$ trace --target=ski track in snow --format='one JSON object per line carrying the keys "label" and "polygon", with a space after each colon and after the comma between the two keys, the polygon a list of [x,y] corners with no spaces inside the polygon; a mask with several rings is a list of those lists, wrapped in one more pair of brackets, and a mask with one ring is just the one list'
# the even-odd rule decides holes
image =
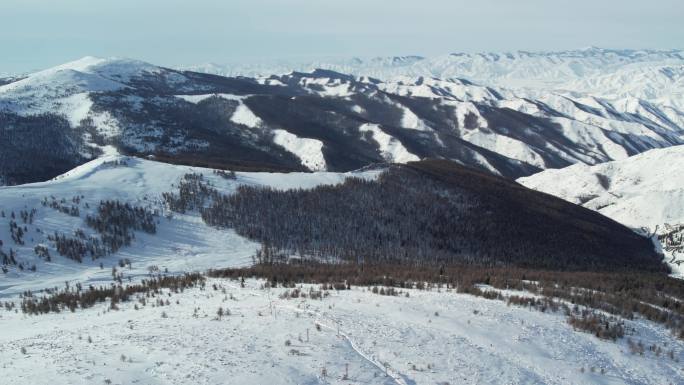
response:
{"label": "ski track in snow", "polygon": [[[345,332],[339,329],[339,325],[337,328],[320,322],[320,319],[325,319],[320,313],[310,310],[305,310],[306,313],[317,316],[316,323],[322,327],[335,332],[344,338],[352,349],[360,356],[364,359],[377,367],[378,369],[383,370],[393,379],[396,384],[401,385],[407,385],[402,376],[391,369],[385,367],[363,352]],[[302,310],[288,306],[279,306],[279,308],[291,310],[297,312],[302,312]],[[413,384],[413,381],[409,382]]]}

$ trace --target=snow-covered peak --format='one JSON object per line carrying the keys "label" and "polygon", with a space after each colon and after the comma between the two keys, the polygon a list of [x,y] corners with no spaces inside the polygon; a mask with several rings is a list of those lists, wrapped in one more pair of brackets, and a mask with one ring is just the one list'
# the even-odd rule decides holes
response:
{"label": "snow-covered peak", "polygon": [[109,78],[109,77],[128,79],[141,75],[147,72],[152,73],[161,71],[161,67],[156,66],[143,61],[131,59],[114,57],[108,58],[103,58],[90,56],[86,56],[77,60],[53,67],[38,73],[54,73],[66,70],[71,70],[84,73],[95,74]]}
{"label": "snow-covered peak", "polygon": [[0,87],[0,95],[11,93],[33,91],[43,89],[56,91],[60,90],[66,94],[72,94],[80,92],[94,92],[115,90],[125,88],[130,80],[149,74],[160,73],[165,69],[142,61],[119,58],[100,58],[87,56],[80,59],[30,74],[23,79]]}
{"label": "snow-covered peak", "polygon": [[90,97],[91,93],[116,91],[135,86],[134,81],[149,76],[162,75],[161,80],[167,83],[181,84],[187,80],[182,74],[141,61],[121,58],[100,58],[87,56],[80,59],[30,74],[19,80],[0,86],[0,111],[7,111],[23,115],[33,115],[45,113],[53,113],[66,116],[73,126],[79,125],[80,121],[88,116],[92,103]]}
{"label": "snow-covered peak", "polygon": [[112,59],[107,59],[99,57],[90,56],[86,56],[79,59],[56,66],[45,70],[40,72],[51,71],[55,72],[62,70],[73,70],[83,72],[91,72],[90,69],[95,66],[100,65]]}
{"label": "snow-covered peak", "polygon": [[684,64],[642,66],[628,66],[612,72],[593,77],[579,78],[562,86],[569,91],[588,93],[602,96],[609,99],[616,100],[626,98],[637,98],[652,101],[664,105],[679,108],[684,107]]}
{"label": "snow-covered peak", "polygon": [[0,96],[20,98],[25,97],[35,97],[42,94],[55,96],[59,94],[63,96],[67,96],[83,92],[94,92],[118,90],[126,87],[125,83],[134,77],[142,74],[146,71],[153,71],[158,67],[142,62],[125,59],[105,59],[93,57],[84,57],[84,58],[30,74],[23,79],[0,87]]}
{"label": "snow-covered peak", "polygon": [[267,81],[278,80],[279,84],[285,84],[300,87],[308,92],[322,96],[328,96],[343,97],[348,96],[357,91],[365,89],[367,85],[362,82],[354,76],[341,73],[334,71],[317,68],[306,72],[293,71],[285,75],[279,76],[273,76],[261,79],[263,84],[267,84],[276,85]]}
{"label": "snow-covered peak", "polygon": [[[64,116],[71,127],[83,132],[79,148],[100,147],[104,141],[144,154],[159,153],[176,156],[180,151],[208,157],[206,150],[213,146],[228,146],[238,143],[256,151],[250,161],[316,170],[328,167],[361,167],[360,159],[375,161],[391,158],[432,157],[448,158],[510,176],[528,175],[540,168],[556,168],[579,162],[590,164],[619,159],[650,149],[684,143],[684,111],[676,101],[664,104],[628,95],[615,100],[565,89],[507,88],[469,80],[462,73],[490,68],[492,76],[534,76],[565,71],[571,57],[587,55],[595,59],[609,54],[593,48],[590,54],[562,53],[502,55],[489,54],[432,58],[392,58],[384,68],[401,68],[400,76],[382,79],[323,68],[257,78],[223,78],[177,71],[130,59],[87,57],[29,75],[24,79],[0,86],[0,110],[24,117],[45,113]],[[678,78],[677,65],[660,65],[660,69],[651,71],[656,83],[647,75],[642,82],[673,99],[678,97],[667,81]],[[634,76],[618,76],[612,75],[627,91]],[[215,147],[212,156],[226,160],[230,149]],[[458,76],[436,77],[432,72],[449,73],[449,67],[458,69]],[[198,103],[212,96],[227,100]],[[364,123],[379,130],[358,130]],[[468,149],[463,149],[456,139],[467,141]],[[492,155],[492,151],[504,158],[483,160]],[[658,55],[630,53],[636,58]],[[593,87],[607,89],[601,80]],[[412,75],[413,69],[426,75]],[[485,65],[467,65],[482,61]],[[92,154],[82,151],[89,160]],[[377,140],[364,140],[375,135]],[[349,63],[364,63],[359,59]],[[510,168],[502,166],[514,162]]]}

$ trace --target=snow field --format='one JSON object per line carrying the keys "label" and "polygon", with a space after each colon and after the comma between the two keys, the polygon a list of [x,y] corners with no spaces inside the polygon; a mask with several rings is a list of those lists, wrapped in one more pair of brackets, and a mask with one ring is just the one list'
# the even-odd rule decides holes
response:
{"label": "snow field", "polygon": [[[146,307],[134,302],[122,303],[116,312],[104,304],[85,310],[36,316],[0,311],[0,355],[4,385],[43,383],[47,380],[58,383],[81,384],[105,383],[108,379],[113,384],[222,384],[229,383],[252,384],[508,384],[531,383],[558,384],[666,384],[684,382],[684,367],[670,358],[647,352],[642,356],[631,354],[624,339],[616,343],[600,340],[589,334],[573,331],[562,314],[543,313],[442,289],[429,291],[405,290],[410,296],[380,296],[363,287],[331,292],[321,300],[306,298],[281,298],[285,288],[263,288],[264,281],[248,279],[244,289],[237,280],[209,279],[204,290],[197,288],[170,295],[166,290],[156,298],[148,298]],[[684,357],[684,343],[671,337],[662,327],[637,319],[626,323],[644,343],[666,344],[680,362]],[[169,306],[154,305],[158,299],[169,300]],[[317,286],[303,285],[302,291],[318,290]],[[218,319],[219,306],[230,313]]]}

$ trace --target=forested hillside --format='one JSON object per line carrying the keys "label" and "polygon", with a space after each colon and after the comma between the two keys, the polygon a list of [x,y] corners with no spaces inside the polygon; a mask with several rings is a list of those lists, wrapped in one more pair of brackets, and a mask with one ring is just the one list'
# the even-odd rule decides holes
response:
{"label": "forested hillside", "polygon": [[292,255],[336,261],[341,260],[369,263],[403,263],[435,266],[447,264],[471,264],[489,266],[514,266],[571,270],[638,270],[661,271],[666,269],[650,240],[603,216],[554,197],[527,189],[513,182],[446,161],[429,160],[393,166],[376,180],[349,178],[342,184],[320,186],[310,189],[281,190],[260,186],[239,186],[234,194],[224,195],[214,190],[198,175],[186,175],[177,193],[164,195],[170,208],[182,212],[199,209],[206,223],[216,226],[233,228],[241,235],[260,242],[264,245],[256,258],[269,261]]}

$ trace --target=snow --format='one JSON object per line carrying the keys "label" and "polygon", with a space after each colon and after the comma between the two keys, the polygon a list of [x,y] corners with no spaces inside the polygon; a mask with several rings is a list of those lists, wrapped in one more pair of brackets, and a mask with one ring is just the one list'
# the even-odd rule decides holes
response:
{"label": "snow", "polygon": [[[109,59],[86,57],[79,60],[30,74],[23,79],[0,87],[0,105],[19,114],[34,114],[48,112],[55,112],[53,107],[57,106],[58,112],[64,113],[70,117],[72,124],[80,122],[80,118],[86,117],[92,103],[88,98],[88,93],[120,90],[127,87],[126,82],[145,73],[156,73],[161,71],[160,67],[134,60],[113,58]],[[70,114],[75,114],[72,119]]]}
{"label": "snow", "polygon": [[484,156],[477,152],[473,152],[471,153],[476,162],[477,161],[481,166],[482,166],[490,172],[495,175],[500,175],[500,173]]}
{"label": "snow", "polygon": [[487,120],[483,118],[480,113],[476,106],[472,102],[456,103],[445,103],[449,105],[455,106],[454,110],[459,128],[466,128],[466,118],[469,116],[474,116],[476,119],[476,128],[487,128],[488,126]]}
{"label": "snow", "polygon": [[[283,74],[293,70],[306,71],[316,68],[322,68],[339,72],[388,80],[401,77],[418,77],[447,79],[454,78],[465,78],[479,83],[508,88],[562,89],[577,92],[598,92],[606,96],[629,95],[642,98],[664,97],[673,99],[673,91],[682,91],[681,67],[684,62],[684,50],[612,50],[592,47],[587,49],[553,52],[502,52],[456,53],[425,58],[413,57],[409,60],[399,60],[395,57],[353,58],[317,58],[309,60],[242,65],[237,63],[222,65],[216,64],[187,67],[198,71],[233,76],[237,75],[252,76],[266,74]],[[631,85],[625,88],[625,82]]]}
{"label": "snow", "polygon": [[521,141],[512,138],[504,135],[493,133],[489,133],[477,130],[467,131],[463,134],[463,139],[478,146],[486,148],[513,159],[518,160],[543,169],[547,167],[542,157],[536,152],[534,148]]}
{"label": "snow", "polygon": [[262,124],[262,120],[257,116],[241,101],[236,110],[230,119],[233,123],[241,124],[253,128],[258,127]]}
{"label": "snow", "polygon": [[[518,182],[530,188],[545,192],[597,211],[606,216],[635,229],[647,227],[651,233],[658,227],[663,228],[665,224],[677,224],[684,223],[684,175],[681,171],[684,166],[684,146],[679,146],[652,150],[622,160],[603,163],[593,166],[578,164],[561,169],[552,169],[524,178],[518,179]],[[673,264],[675,270],[681,269]]]}
{"label": "snow", "polygon": [[[486,87],[457,79],[443,80],[425,77],[413,78],[404,76],[377,83],[378,88],[386,93],[404,97],[436,99],[442,105],[453,111],[453,128],[461,138],[487,149],[544,169],[546,165],[541,157],[542,152],[554,155],[570,163],[594,164],[628,157],[630,153],[639,152],[646,148],[665,147],[684,142],[684,112],[668,105],[656,104],[639,99],[627,99],[609,100],[590,95],[549,88],[525,88],[511,89]],[[566,138],[570,145],[535,140],[536,134],[529,135],[527,143],[489,129],[490,124],[481,111],[487,111],[491,107],[500,109],[509,108],[544,120],[555,126],[554,130]],[[394,102],[402,111],[401,127],[425,131],[432,129],[428,124],[407,107],[399,103]],[[531,129],[535,128],[534,123],[530,123]],[[506,124],[500,121],[496,125]]]}
{"label": "snow", "polygon": [[96,113],[91,111],[89,115],[92,120],[94,125],[101,136],[105,138],[112,138],[118,136],[122,131],[119,122],[107,111]]}
{"label": "snow", "polygon": [[229,100],[233,100],[240,101],[249,96],[228,94],[222,93],[217,93],[213,94],[207,94],[185,95],[175,95],[175,97],[179,98],[191,103],[196,104],[202,101],[211,97],[218,97],[223,98]]}
{"label": "snow", "polygon": [[[110,380],[112,384],[213,384],[229,382],[239,384],[376,384],[397,385],[420,384],[610,384],[681,383],[684,379],[684,367],[671,359],[648,351],[643,356],[631,354],[625,340],[614,342],[600,340],[590,334],[574,331],[567,323],[563,314],[543,313],[446,290],[432,291],[405,290],[410,296],[379,296],[360,286],[344,291],[331,291],[323,300],[279,298],[286,288],[263,289],[263,281],[248,279],[243,289],[237,281],[210,279],[204,291],[196,288],[170,295],[166,289],[159,297],[170,300],[168,306],[152,306],[153,299],[136,311],[131,303],[122,303],[118,311],[109,310],[106,303],[90,309],[36,316],[0,311],[0,356],[4,384],[13,385],[45,383],[94,384]],[[635,329],[632,337],[646,344],[667,344],[666,351],[673,350],[676,360],[684,360],[684,345],[661,327],[644,320],[626,320],[627,327]],[[217,319],[218,307],[230,310],[230,314]]]}
{"label": "snow", "polygon": [[650,66],[627,66],[616,71],[591,77],[583,77],[564,84],[563,88],[602,96],[609,99],[614,100],[625,98],[637,98],[652,101],[656,101],[661,104],[670,105],[680,109],[684,108],[684,64],[663,65],[656,63]]}
{"label": "snow", "polygon": [[[27,75],[24,79],[0,87],[0,109],[26,116],[47,113],[51,113],[64,116],[72,127],[77,127],[83,119],[92,118],[97,131],[107,139],[119,134],[121,130],[117,123],[107,111],[95,112],[91,110],[93,103],[89,96],[94,93],[116,91],[128,88],[131,80],[144,75],[166,73],[167,82],[181,82],[185,79],[181,75],[144,62],[129,59],[84,57],[78,60]],[[85,142],[90,142],[87,136]]]}
{"label": "snow", "polygon": [[[511,108],[540,117],[549,117],[537,102],[547,105],[567,116],[552,116],[565,133],[582,140],[585,154],[563,153],[562,157],[568,161],[592,164],[604,161],[621,159],[638,150],[607,134],[614,132],[626,134],[637,141],[641,148],[652,148],[684,143],[684,50],[616,50],[591,47],[586,49],[552,52],[503,52],[459,53],[425,58],[421,57],[401,58],[394,57],[366,58],[322,58],[300,62],[263,63],[257,66],[221,65],[199,66],[208,72],[235,75],[253,75],[257,73],[285,73],[293,70],[304,71],[319,68],[355,75],[361,84],[370,77],[382,80],[377,87],[384,92],[406,97],[439,98],[446,102],[465,103],[481,103]],[[342,84],[328,78],[313,79],[307,78],[305,86],[315,84],[325,89],[319,94],[346,95],[337,89]],[[402,105],[403,113],[402,126],[410,129],[429,130],[429,126]],[[596,107],[598,114],[582,110],[576,103]],[[462,127],[465,110],[457,112],[457,120]],[[478,119],[478,127],[486,127],[486,119]],[[594,146],[595,150],[591,153],[586,152]],[[510,152],[520,152],[517,148]]]}
{"label": "snow", "polygon": [[356,105],[355,105],[351,107],[351,109],[352,111],[358,114],[364,114],[366,113],[365,109],[360,106]]}
{"label": "snow", "polygon": [[409,152],[402,144],[399,140],[384,132],[379,125],[367,123],[360,126],[359,130],[362,132],[371,132],[373,139],[378,143],[380,152],[383,158],[388,162],[403,163],[420,160],[419,157]]}
{"label": "snow", "polygon": [[[75,72],[95,75],[101,78],[125,84],[137,77],[147,74],[158,74],[164,71],[164,69],[149,63],[137,60],[116,57],[104,58],[86,56],[86,57],[40,72],[46,74],[64,71],[75,71]],[[182,75],[176,74],[177,75],[170,74],[170,80],[181,80]]]}
{"label": "snow", "polygon": [[289,152],[297,156],[301,161],[302,165],[313,171],[325,170],[326,166],[326,162],[322,152],[323,144],[320,140],[308,138],[302,138],[282,129],[273,129],[274,139],[273,138],[274,143],[284,148]]}
{"label": "snow", "polygon": [[407,97],[437,98],[456,101],[479,102],[483,102],[495,100],[496,96],[486,87],[474,84],[458,79],[443,79],[421,76],[417,77],[405,76],[397,76],[386,80],[377,85],[383,91],[389,93]]}
{"label": "snow", "polygon": [[219,93],[215,94],[184,95],[174,95],[177,97],[191,103],[196,104],[211,97],[217,97],[229,100],[239,101],[239,104],[236,110],[229,120],[235,123],[244,125],[253,128],[260,126],[262,124],[262,120],[251,111],[243,102],[244,99],[248,97],[248,95],[236,95],[230,94]]}
{"label": "snow", "polygon": [[[664,149],[656,149],[618,161],[608,162],[593,166],[579,164],[556,170],[547,170],[535,175],[517,180],[522,184],[563,198],[574,203],[582,204],[631,227],[647,226],[653,229],[657,225],[667,222],[684,222],[684,201],[681,197],[684,192],[684,176],[680,171],[684,163],[684,146],[675,146]],[[609,182],[607,188],[603,186],[597,175],[603,175]],[[584,197],[595,197],[587,202]]]}
{"label": "snow", "polygon": [[[614,343],[597,339],[593,335],[575,331],[568,325],[563,314],[542,313],[445,290],[421,291],[408,289],[409,297],[378,296],[361,287],[335,292],[323,300],[279,298],[285,289],[261,289],[264,282],[248,279],[245,289],[238,282],[214,279],[207,282],[207,290],[191,289],[168,297],[170,306],[154,307],[150,303],[136,311],[131,303],[120,304],[120,311],[111,311],[106,303],[90,309],[36,316],[0,310],[0,361],[4,385],[45,383],[93,384],[109,380],[114,384],[211,384],[229,381],[242,384],[278,383],[385,384],[429,384],[440,383],[489,384],[531,383],[562,384],[667,383],[684,381],[684,367],[668,358],[648,352],[643,356],[631,354],[625,340]],[[238,173],[235,181],[215,176],[211,170],[172,165],[111,154],[78,167],[52,181],[0,189],[0,200],[3,211],[37,207],[37,213],[26,246],[13,245],[22,260],[31,259],[33,245],[45,242],[35,230],[36,226],[47,232],[83,228],[82,218],[73,218],[38,204],[45,195],[67,199],[78,194],[93,207],[100,199],[118,199],[160,210],[159,197],[188,172],[200,172],[222,192],[232,192],[239,184],[264,185],[280,189],[303,188],[339,183],[351,175],[374,179],[381,170],[358,173]],[[204,225],[197,214],[161,216],[156,236],[137,233],[133,245],[99,261],[80,264],[62,258],[52,249],[53,262],[39,263],[36,273],[11,271],[0,284],[0,299],[15,302],[20,292],[73,283],[109,285],[111,268],[121,258],[131,258],[133,267],[120,270],[135,281],[146,277],[149,265],[174,273],[249,264],[258,245],[228,230],[219,230]],[[625,321],[633,339],[667,346],[680,362],[684,357],[684,343],[672,337],[662,326],[638,319]],[[218,307],[229,309],[231,314],[215,320]],[[0,218],[0,234],[7,234],[7,218]],[[111,166],[111,161],[127,160],[128,166]],[[678,185],[678,181],[668,181],[667,189]],[[213,283],[227,291],[213,291]],[[341,379],[348,366],[349,380]],[[326,379],[320,376],[325,367]]]}
{"label": "snow", "polygon": [[401,108],[402,112],[401,127],[421,131],[429,131],[432,129],[412,111],[409,108],[399,104],[398,106]]}
{"label": "snow", "polygon": [[[368,77],[328,76],[326,72],[292,73],[281,78],[296,82],[310,92],[323,96],[344,98],[361,93],[377,96],[400,109],[400,126],[405,129],[425,131],[447,128],[437,125],[451,125],[458,136],[481,147],[538,167],[546,167],[542,154],[571,163],[595,164],[606,161],[624,159],[629,155],[647,149],[684,143],[684,112],[680,93],[683,61],[680,51],[620,51],[592,49],[575,51],[542,53],[523,52],[452,55],[439,58],[398,58],[348,61],[349,72],[379,66],[390,70],[382,82]],[[85,118],[92,118],[98,133],[114,141],[123,133],[119,123],[108,111],[93,111],[90,97],[93,93],[119,90],[136,85],[131,80],[147,74],[154,74],[168,82],[182,84],[187,80],[181,74],[143,62],[127,59],[86,57],[80,60],[31,74],[24,79],[0,87],[0,109],[26,115],[50,112],[64,115],[73,127]],[[490,126],[487,112],[492,108],[510,108],[551,122],[557,132],[568,139],[552,142],[543,134],[527,135],[529,140]],[[326,166],[321,142],[311,138],[299,138],[282,129],[274,134],[280,145],[299,157],[307,168],[318,171]],[[248,95],[214,94],[183,87],[183,93],[175,96],[193,104],[214,96],[239,102],[230,119],[235,123],[256,129],[264,124],[243,102]],[[155,150],[155,138],[161,140],[162,130],[151,121],[138,130],[127,130],[121,143],[143,153]],[[418,114],[393,96],[435,99],[438,104],[453,112],[453,117],[431,122],[429,115]],[[595,77],[612,77],[613,80],[598,80],[590,87],[566,87],[566,81],[594,82]],[[158,100],[131,96],[130,104],[142,109],[143,102],[154,103]],[[624,87],[624,92],[599,90],[607,83]],[[203,148],[209,145],[203,141],[196,141],[178,149]],[[361,106],[351,104],[349,108],[356,114],[366,115]],[[255,79],[262,83],[274,82],[284,84],[276,77]],[[632,91],[651,83],[657,90]],[[518,88],[507,88],[511,79],[520,81]],[[185,139],[179,135],[169,140],[178,144]]]}
{"label": "snow", "polygon": [[49,112],[65,114],[72,124],[78,124],[86,115],[92,104],[88,97],[88,92],[115,90],[121,88],[119,84],[92,74],[76,72],[72,70],[65,70],[56,72],[38,73],[16,82],[0,87],[0,109],[5,109],[23,115],[44,113]]}
{"label": "snow", "polygon": [[299,84],[311,92],[321,96],[338,97],[342,97],[349,96],[353,94],[350,83],[340,79],[335,79],[323,77],[302,77]]}
{"label": "snow", "polygon": [[[237,180],[228,180],[213,174],[213,170],[173,165],[117,155],[108,155],[80,166],[50,181],[11,187],[0,187],[0,210],[5,211],[5,217],[0,217],[0,237],[4,242],[3,250],[7,253],[10,247],[17,252],[19,259],[27,268],[36,263],[37,272],[21,271],[12,266],[9,273],[1,276],[0,297],[16,294],[25,290],[60,285],[65,281],[100,282],[110,276],[110,270],[99,268],[100,261],[109,267],[121,259],[129,257],[133,262],[132,276],[144,276],[149,266],[156,265],[173,273],[206,269],[223,266],[240,266],[253,263],[251,257],[260,245],[236,235],[232,230],[222,230],[206,226],[196,213],[180,214],[167,212],[161,200],[161,193],[175,191],[182,176],[188,173],[202,173],[220,192],[231,193],[239,184],[264,185],[279,189],[312,188],[321,184],[338,184],[349,176],[375,178],[381,171],[341,173],[318,172],[314,173],[237,173]],[[118,200],[160,212],[156,235],[137,233],[132,246],[123,248],[113,255],[95,261],[85,260],[80,264],[60,256],[46,236],[55,232],[71,234],[77,229],[89,231],[84,222],[85,215],[92,213],[101,200]],[[9,213],[37,209],[33,224],[28,226],[24,245],[16,245],[9,237]],[[83,196],[80,205],[81,217],[73,217],[41,205],[42,200],[53,196],[59,200],[63,198],[70,204],[73,196]],[[49,245],[52,262],[46,262],[36,256],[33,249],[38,244]],[[125,160],[128,166],[113,166],[110,162]],[[113,154],[117,150],[105,146],[106,153]]]}

